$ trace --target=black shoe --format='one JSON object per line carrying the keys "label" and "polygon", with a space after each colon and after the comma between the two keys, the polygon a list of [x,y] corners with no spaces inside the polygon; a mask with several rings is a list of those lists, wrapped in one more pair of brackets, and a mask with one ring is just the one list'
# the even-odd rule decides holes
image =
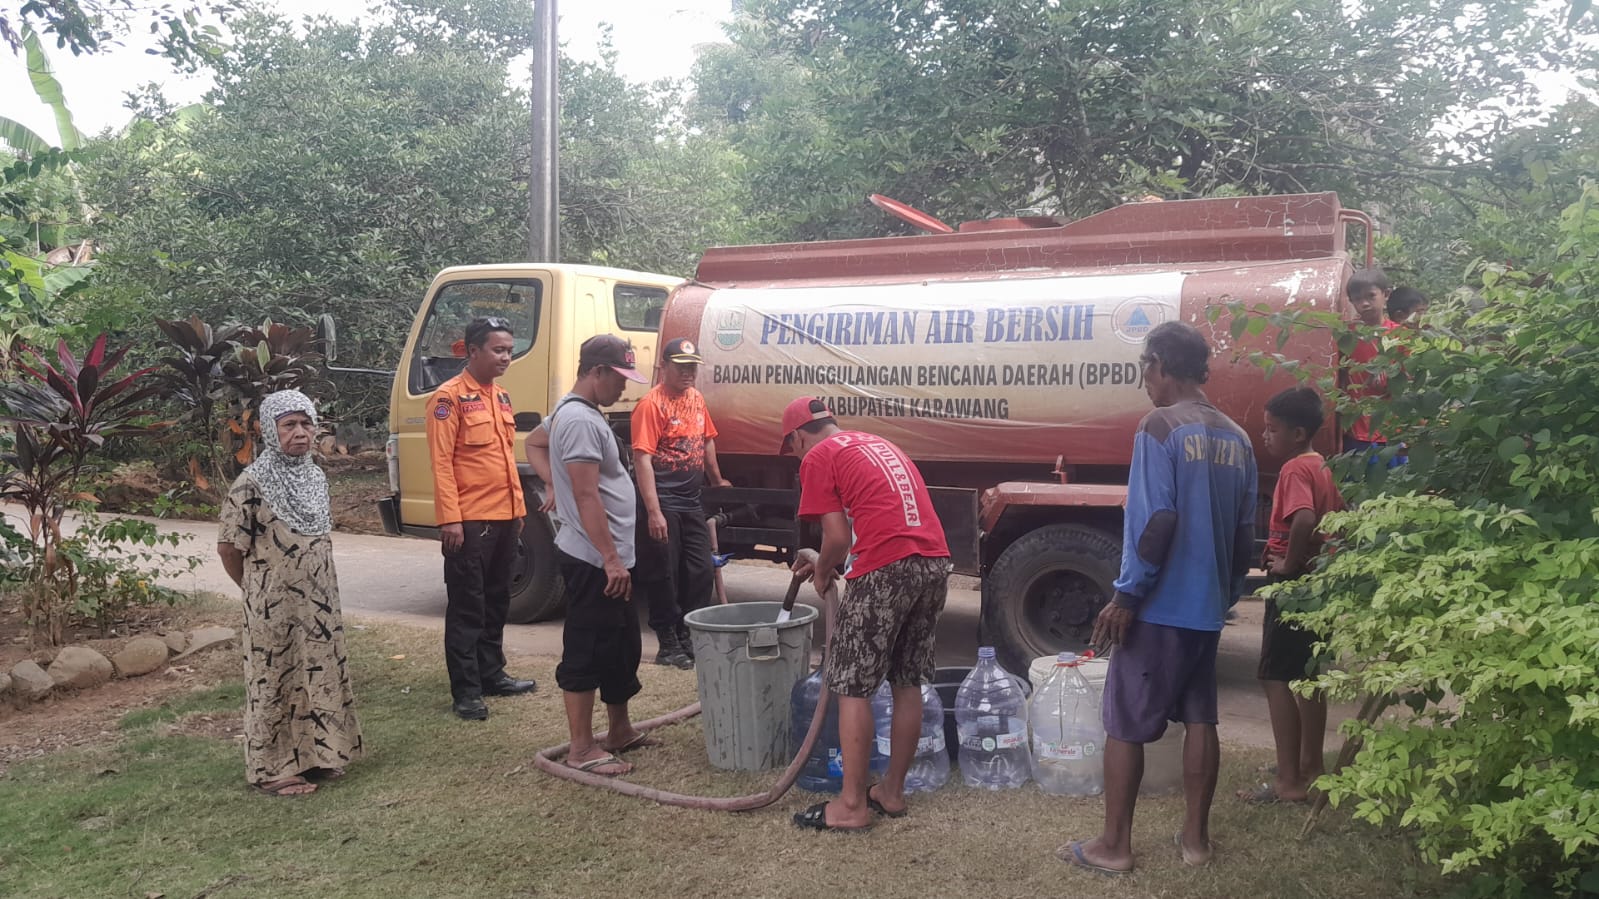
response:
{"label": "black shoe", "polygon": [[536,683],[533,679],[524,680],[516,679],[506,675],[496,681],[483,685],[483,694],[489,696],[509,696],[520,695],[533,692],[538,688]]}
{"label": "black shoe", "polygon": [[679,641],[679,647],[682,653],[692,660],[696,658],[692,643],[692,636],[690,631],[686,624],[681,624],[676,625],[676,630]]}
{"label": "black shoe", "polygon": [[657,631],[659,649],[655,658],[655,663],[659,665],[675,667],[685,671],[693,668],[694,662],[682,649],[674,628]]}
{"label": "black shoe", "polygon": [[489,713],[488,708],[480,696],[471,696],[455,700],[452,707],[454,714],[461,719],[477,721],[486,720]]}

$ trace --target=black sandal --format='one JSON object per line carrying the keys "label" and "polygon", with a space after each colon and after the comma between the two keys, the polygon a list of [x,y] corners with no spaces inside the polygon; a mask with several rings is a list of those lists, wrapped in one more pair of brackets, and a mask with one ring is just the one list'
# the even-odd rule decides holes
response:
{"label": "black sandal", "polygon": [[860,832],[871,829],[871,824],[859,827],[841,827],[828,824],[826,820],[826,802],[822,802],[813,805],[801,813],[796,813],[793,817],[794,824],[803,829],[812,829],[822,831]]}
{"label": "black sandal", "polygon": [[870,794],[870,790],[868,790],[867,799],[868,808],[873,812],[892,819],[904,818],[908,813],[908,808],[895,811],[890,811],[878,800]]}

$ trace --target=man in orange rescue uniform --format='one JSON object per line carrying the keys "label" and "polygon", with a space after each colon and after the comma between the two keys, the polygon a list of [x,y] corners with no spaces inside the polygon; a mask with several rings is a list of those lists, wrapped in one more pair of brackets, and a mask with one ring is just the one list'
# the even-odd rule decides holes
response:
{"label": "man in orange rescue uniform", "polygon": [[435,512],[441,535],[446,586],[445,651],[455,714],[465,720],[485,720],[489,713],[482,697],[524,694],[536,689],[535,681],[514,679],[506,673],[501,639],[509,605],[509,576],[526,509],[513,448],[516,431],[509,395],[494,383],[506,371],[513,355],[514,339],[509,322],[501,318],[475,318],[465,329],[466,370],[440,386],[427,403],[426,423],[435,487]]}

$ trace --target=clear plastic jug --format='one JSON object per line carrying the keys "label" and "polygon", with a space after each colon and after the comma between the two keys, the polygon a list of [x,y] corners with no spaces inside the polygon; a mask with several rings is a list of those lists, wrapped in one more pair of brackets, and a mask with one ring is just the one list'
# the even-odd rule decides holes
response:
{"label": "clear plastic jug", "polygon": [[1061,653],[1050,676],[1035,692],[1030,702],[1028,718],[1031,734],[1032,776],[1044,792],[1054,795],[1097,796],[1104,791],[1103,756],[1106,735],[1102,724],[1099,695],[1078,670],[1079,659],[1074,653]]}
{"label": "clear plastic jug", "polygon": [[[906,777],[905,788],[907,793],[932,791],[941,787],[948,781],[950,766],[944,731],[944,709],[937,692],[929,683],[921,686],[922,702],[922,724],[916,754]],[[882,760],[882,770],[886,770],[891,743],[892,691],[886,680],[873,696],[872,707],[876,737],[874,751],[874,769],[878,759]]]}
{"label": "clear plastic jug", "polygon": [[960,740],[958,760],[963,779],[970,786],[992,790],[1018,788],[1028,780],[1030,768],[1024,689],[1018,679],[998,665],[994,647],[985,646],[978,649],[978,661],[957,692],[955,708],[957,729]]}

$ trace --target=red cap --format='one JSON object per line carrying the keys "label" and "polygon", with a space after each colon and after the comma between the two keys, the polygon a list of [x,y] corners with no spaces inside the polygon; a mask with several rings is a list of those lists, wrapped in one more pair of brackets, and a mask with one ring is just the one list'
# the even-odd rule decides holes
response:
{"label": "red cap", "polygon": [[813,397],[808,396],[795,399],[785,408],[782,418],[782,434],[780,448],[780,455],[789,452],[791,435],[796,429],[809,422],[833,417],[833,414],[822,401]]}

